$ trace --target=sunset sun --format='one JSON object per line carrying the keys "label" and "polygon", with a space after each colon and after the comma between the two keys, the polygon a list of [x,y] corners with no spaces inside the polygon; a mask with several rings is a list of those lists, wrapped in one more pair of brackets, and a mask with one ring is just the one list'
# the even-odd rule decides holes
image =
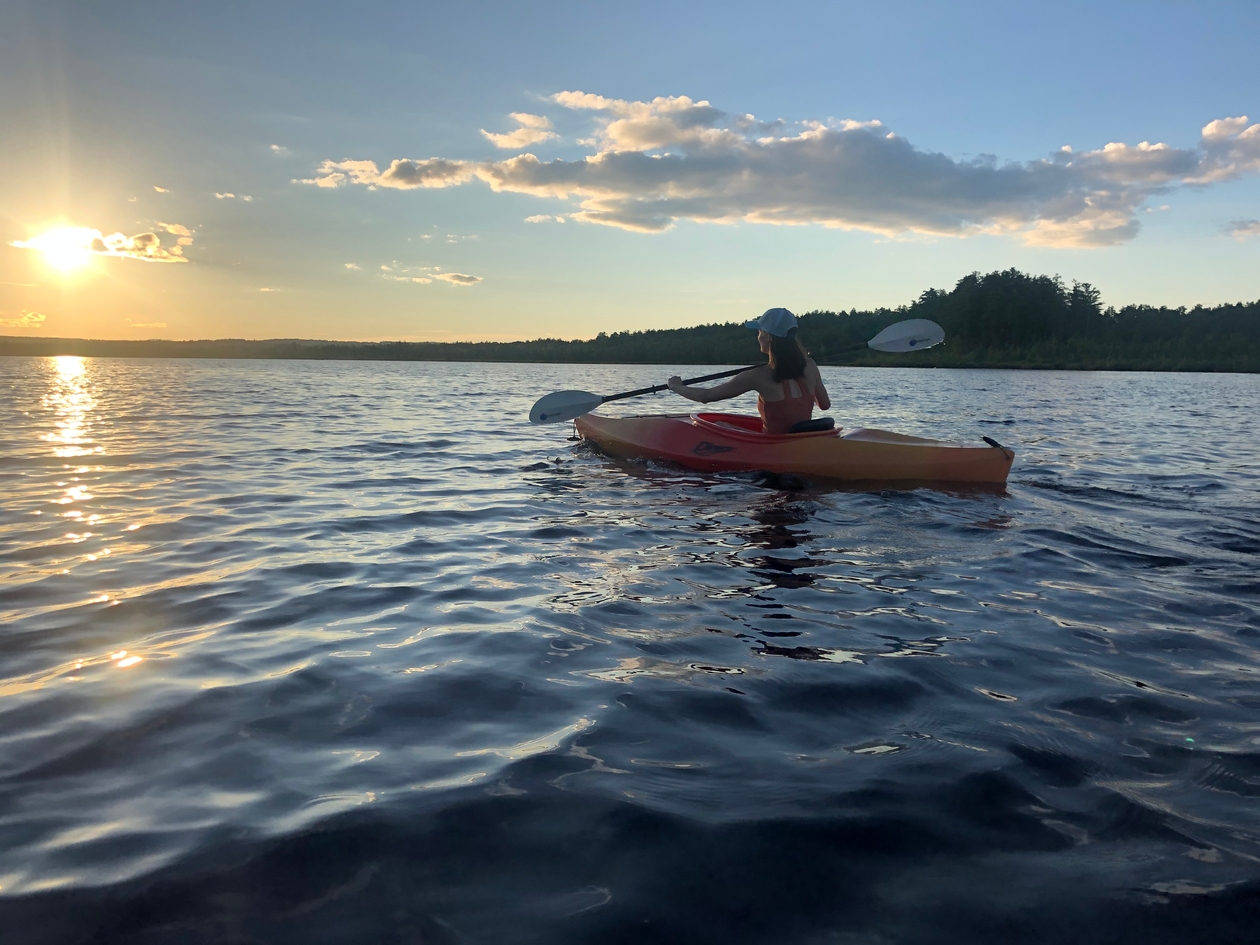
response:
{"label": "sunset sun", "polygon": [[41,253],[46,264],[66,274],[82,268],[91,262],[93,256],[92,245],[94,239],[99,239],[100,235],[98,231],[84,227],[62,227],[41,234],[29,240],[14,244],[23,248],[34,249]]}

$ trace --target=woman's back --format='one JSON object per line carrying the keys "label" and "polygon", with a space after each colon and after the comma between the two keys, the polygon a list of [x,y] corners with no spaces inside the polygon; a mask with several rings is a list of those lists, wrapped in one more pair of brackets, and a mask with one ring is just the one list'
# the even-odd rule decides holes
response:
{"label": "woman's back", "polygon": [[758,395],[758,411],[762,419],[765,432],[769,434],[785,434],[798,423],[811,419],[815,398],[807,383],[803,374],[802,377],[779,381],[783,394],[782,400],[767,400],[763,394]]}

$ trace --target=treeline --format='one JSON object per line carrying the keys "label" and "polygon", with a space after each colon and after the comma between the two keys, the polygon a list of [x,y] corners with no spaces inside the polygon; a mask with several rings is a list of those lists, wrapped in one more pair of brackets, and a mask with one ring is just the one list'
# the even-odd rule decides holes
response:
{"label": "treeline", "polygon": [[[893,309],[840,312],[814,311],[801,316],[801,337],[820,363],[918,366],[1260,372],[1260,302],[1188,309],[1144,306],[1102,307],[1098,290],[1086,283],[1065,284],[1059,277],[1033,276],[1012,269],[983,275],[974,273],[961,279],[952,290],[927,289],[913,303]],[[753,363],[759,359],[753,334],[740,324],[728,323],[669,330],[625,331],[581,341],[547,339],[519,342],[391,342],[369,343],[292,340],[125,341],[0,337],[0,355],[199,358],[291,358],[304,359],[706,364]],[[862,345],[887,325],[908,318],[928,318],[944,326],[947,342],[929,351],[903,355],[878,354]]]}

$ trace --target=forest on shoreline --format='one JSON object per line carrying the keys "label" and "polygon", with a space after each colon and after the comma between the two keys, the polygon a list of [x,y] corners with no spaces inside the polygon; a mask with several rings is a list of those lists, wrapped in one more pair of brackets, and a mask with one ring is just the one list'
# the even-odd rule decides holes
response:
{"label": "forest on shoreline", "polygon": [[[1260,373],[1260,301],[1189,309],[1131,305],[1118,309],[1102,306],[1099,292],[1092,285],[1012,270],[964,276],[951,290],[928,289],[909,305],[866,311],[812,311],[801,316],[801,338],[820,364],[887,366],[1234,372]],[[754,337],[740,322],[675,329],[602,333],[590,340],[543,339],[517,342],[354,342],[293,340],[122,341],[0,336],[0,355],[121,357],[699,364],[735,364],[760,360]],[[882,354],[858,347],[887,325],[908,318],[928,318],[941,324],[947,334],[945,343],[928,351],[899,355]]]}

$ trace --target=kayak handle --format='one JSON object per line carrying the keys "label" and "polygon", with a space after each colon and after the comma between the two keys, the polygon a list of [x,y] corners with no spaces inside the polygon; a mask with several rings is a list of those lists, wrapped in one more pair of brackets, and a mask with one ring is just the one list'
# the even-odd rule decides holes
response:
{"label": "kayak handle", "polygon": [[1005,454],[1007,454],[1009,459],[1014,459],[1014,452],[1005,447],[994,439],[986,435],[987,436],[982,436],[982,441],[992,447],[997,448]]}

